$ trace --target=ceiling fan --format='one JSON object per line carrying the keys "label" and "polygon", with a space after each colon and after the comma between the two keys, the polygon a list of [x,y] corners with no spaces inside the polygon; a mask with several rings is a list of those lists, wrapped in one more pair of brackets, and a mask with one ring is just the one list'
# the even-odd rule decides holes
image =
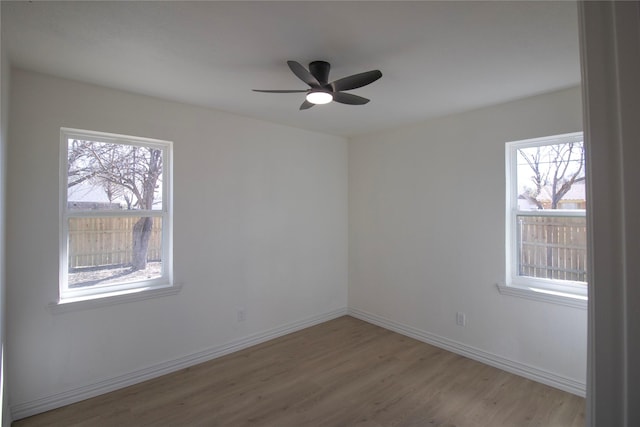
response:
{"label": "ceiling fan", "polygon": [[353,105],[362,105],[368,103],[369,99],[352,94],[343,92],[344,91],[359,88],[372,83],[382,77],[382,73],[378,70],[369,71],[349,76],[330,82],[328,80],[331,65],[324,61],[314,61],[309,64],[309,71],[296,61],[287,61],[288,66],[295,75],[306,84],[310,86],[310,89],[302,90],[261,90],[253,89],[253,91],[271,93],[306,93],[305,101],[300,105],[300,110],[308,109],[317,104],[325,104],[333,101],[344,104]]}

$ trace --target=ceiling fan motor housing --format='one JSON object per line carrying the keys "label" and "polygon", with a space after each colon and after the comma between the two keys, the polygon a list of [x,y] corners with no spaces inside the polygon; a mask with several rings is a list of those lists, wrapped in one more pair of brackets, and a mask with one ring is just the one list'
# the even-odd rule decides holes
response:
{"label": "ceiling fan motor housing", "polygon": [[319,83],[323,86],[327,85],[328,83],[330,68],[330,64],[325,61],[314,61],[309,64],[309,72],[317,79]]}

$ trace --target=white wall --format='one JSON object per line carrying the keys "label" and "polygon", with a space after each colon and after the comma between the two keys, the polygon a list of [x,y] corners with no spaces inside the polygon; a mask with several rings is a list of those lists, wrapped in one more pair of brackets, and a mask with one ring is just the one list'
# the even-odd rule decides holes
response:
{"label": "white wall", "polygon": [[[347,308],[347,140],[213,111],[13,69],[12,80],[8,182],[7,242],[8,354],[12,406],[26,407],[40,399],[47,401],[61,393],[215,347],[276,328]],[[62,314],[51,314],[46,305],[56,300],[58,269],[58,225],[59,127],[80,128],[174,141],[174,279],[185,286],[178,295]],[[236,320],[236,308],[246,308],[247,320],[238,324]]]}
{"label": "white wall", "polygon": [[[573,88],[557,92],[424,122],[416,125],[353,139],[349,145],[349,308],[376,319],[391,322],[465,349],[515,362],[518,367],[544,374],[584,389],[586,370],[587,311],[499,294],[495,284],[505,280],[505,142],[582,130],[580,90]],[[456,312],[467,313],[467,327],[456,326]]]}
{"label": "white wall", "polygon": [[5,349],[6,335],[5,271],[5,224],[6,200],[5,196],[6,168],[6,151],[8,132],[8,119],[9,103],[10,71],[9,62],[5,50],[3,46],[0,50],[0,84],[0,368],[2,372],[0,375],[0,404],[2,408],[0,418],[0,422],[3,426],[9,424],[8,392],[6,378],[6,368],[4,354]]}

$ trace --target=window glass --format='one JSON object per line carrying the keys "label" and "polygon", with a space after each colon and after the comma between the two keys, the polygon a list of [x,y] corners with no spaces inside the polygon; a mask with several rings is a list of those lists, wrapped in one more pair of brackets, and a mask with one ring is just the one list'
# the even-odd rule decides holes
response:
{"label": "window glass", "polygon": [[586,240],[586,217],[528,216],[519,216],[517,218],[517,242],[518,276],[526,276],[538,278],[586,282],[587,247]]}
{"label": "window glass", "polygon": [[68,164],[67,197],[68,209],[79,210],[113,210],[126,209],[147,210],[162,209],[162,152],[161,148],[130,145],[118,143],[108,143],[68,138]]}
{"label": "window glass", "polygon": [[[160,278],[162,274],[162,218],[125,216],[111,216],[107,217],[82,217],[69,219],[68,259],[68,287],[76,289],[82,287],[111,285]],[[151,230],[145,249],[140,242],[134,250],[134,230],[137,225],[150,226]],[[144,267],[132,268],[137,255],[145,258]],[[144,239],[143,232],[138,232],[138,243]]]}
{"label": "window glass", "polygon": [[517,169],[516,173],[518,205],[518,210],[581,209],[586,209],[585,172],[584,145],[582,141],[571,141],[564,143],[517,148],[516,153]]}

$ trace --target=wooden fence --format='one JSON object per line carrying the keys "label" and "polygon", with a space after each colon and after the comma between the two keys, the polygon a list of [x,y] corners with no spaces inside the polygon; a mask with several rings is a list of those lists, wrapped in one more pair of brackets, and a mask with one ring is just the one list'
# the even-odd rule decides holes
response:
{"label": "wooden fence", "polygon": [[[87,217],[85,218],[70,218],[69,223],[69,269],[94,268],[105,268],[126,265],[132,263],[132,236],[133,226],[140,217]],[[162,218],[154,218],[151,237],[150,238],[147,257],[148,261],[161,261],[162,227]]]}
{"label": "wooden fence", "polygon": [[581,217],[518,216],[518,245],[519,275],[544,278],[587,282],[586,270],[587,266],[586,217]]}

